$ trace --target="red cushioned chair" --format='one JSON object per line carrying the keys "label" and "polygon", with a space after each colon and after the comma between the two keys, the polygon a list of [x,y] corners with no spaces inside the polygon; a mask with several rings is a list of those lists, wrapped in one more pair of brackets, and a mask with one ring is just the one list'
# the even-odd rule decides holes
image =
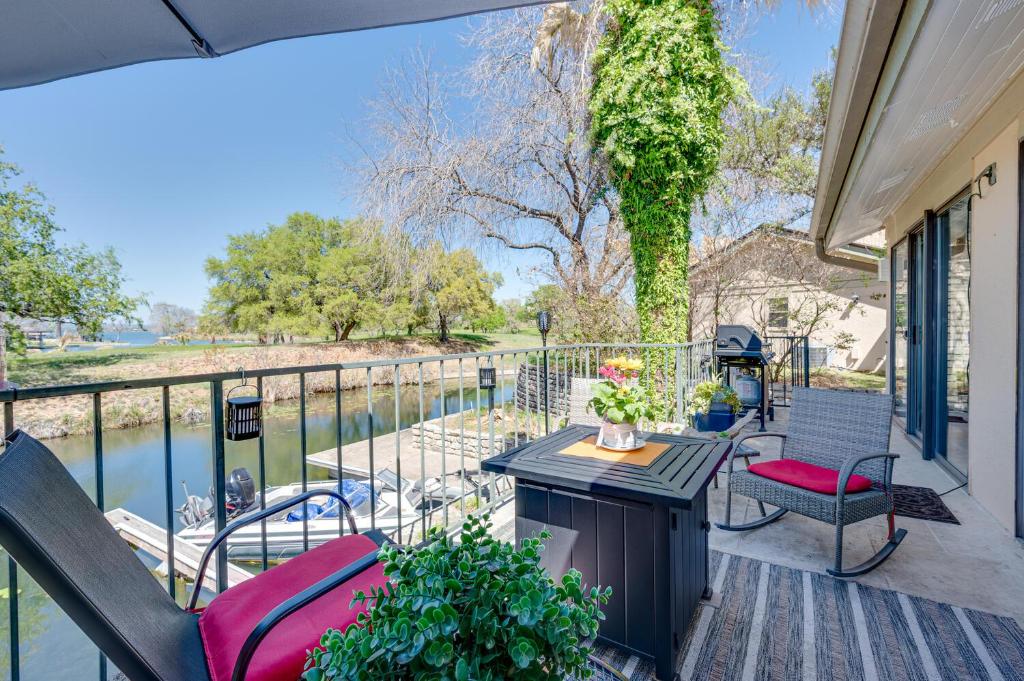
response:
{"label": "red cushioned chair", "polygon": [[[327,627],[342,629],[354,621],[360,609],[349,609],[353,592],[386,582],[377,555],[386,538],[381,532],[359,534],[348,504],[340,494],[313,490],[228,525],[207,547],[198,570],[198,578],[186,611],[180,608],[145,567],[51,451],[32,437],[17,431],[6,439],[6,447],[0,454],[0,544],[129,679],[139,681],[295,681],[302,672],[306,650],[314,647]],[[212,555],[233,531],[325,493],[335,497],[344,508],[352,533],[331,541],[221,593],[201,612],[195,605]]]}
{"label": "red cushioned chair", "polygon": [[[835,563],[827,572],[837,577],[852,577],[873,570],[890,556],[906,535],[906,530],[895,528],[892,476],[896,454],[888,452],[892,405],[892,395],[859,393],[809,388],[794,389],[787,433],[753,433],[737,439],[726,463],[728,477],[725,518],[718,528],[731,531],[751,530],[775,522],[790,511],[835,525]],[[844,526],[883,514],[888,516],[888,541],[874,556],[858,566],[844,569],[842,559]],[[733,470],[741,441],[758,437],[774,437],[783,439],[780,460],[749,465],[746,470]],[[739,494],[756,500],[762,517],[744,524],[732,524],[732,494]],[[767,515],[764,503],[777,508]]]}

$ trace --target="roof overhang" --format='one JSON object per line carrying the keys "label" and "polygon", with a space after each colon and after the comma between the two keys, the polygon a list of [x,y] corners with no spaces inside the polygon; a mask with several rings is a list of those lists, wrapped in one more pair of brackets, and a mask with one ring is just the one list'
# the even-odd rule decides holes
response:
{"label": "roof overhang", "polygon": [[215,57],[268,42],[299,37],[429,21],[527,5],[544,4],[553,0],[3,0],[0,4],[0,90],[21,87],[147,61],[202,57]]}
{"label": "roof overhang", "polygon": [[824,136],[818,188],[809,232],[824,254],[883,227],[895,210],[903,204],[1013,80],[1024,64],[1024,2],[949,2],[922,0],[849,0],[844,17],[831,102]]}
{"label": "roof overhang", "polygon": [[849,169],[860,139],[903,7],[903,2],[894,0],[848,0],[845,10],[820,162],[818,186],[809,231],[812,240],[825,242],[828,247],[834,247],[827,234]]}

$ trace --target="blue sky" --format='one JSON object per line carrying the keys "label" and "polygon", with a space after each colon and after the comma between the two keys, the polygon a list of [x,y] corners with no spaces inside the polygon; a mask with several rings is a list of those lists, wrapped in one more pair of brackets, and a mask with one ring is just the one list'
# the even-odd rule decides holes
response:
{"label": "blue sky", "polygon": [[[470,56],[457,40],[466,20],[457,20],[273,43],[216,59],[150,63],[18,90],[0,92],[0,141],[8,161],[16,162],[56,207],[65,242],[83,242],[94,248],[113,246],[123,264],[130,293],[147,292],[150,302],[166,301],[200,309],[208,284],[202,269],[205,258],[222,252],[228,235],[282,222],[289,213],[300,210],[347,217],[354,213],[339,160],[347,154],[348,135],[366,117],[365,101],[373,96],[384,65],[418,46],[433,52],[436,65],[459,65]],[[798,0],[784,0],[776,11],[760,19],[737,50],[761,55],[776,75],[776,83],[805,87],[813,71],[823,68],[838,37],[841,7],[813,17]],[[534,286],[525,276],[536,255],[521,254],[512,259],[498,255],[488,256],[488,267],[502,272],[506,281],[497,298],[522,296]]]}

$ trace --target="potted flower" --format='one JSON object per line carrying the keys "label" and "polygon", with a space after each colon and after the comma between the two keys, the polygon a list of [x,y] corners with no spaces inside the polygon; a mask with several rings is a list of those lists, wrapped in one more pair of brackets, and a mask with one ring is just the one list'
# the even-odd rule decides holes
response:
{"label": "potted flower", "polygon": [[637,383],[643,364],[641,360],[618,357],[606,361],[597,373],[604,379],[592,387],[593,396],[587,405],[604,421],[598,439],[598,445],[616,449],[628,449],[636,446],[637,423],[642,419],[656,420],[656,411],[648,391]]}
{"label": "potted flower", "polygon": [[556,583],[539,564],[543,543],[552,536],[546,530],[536,538],[523,540],[520,549],[491,537],[489,515],[468,517],[457,541],[440,528],[430,528],[427,543],[415,550],[386,545],[379,553],[389,584],[368,594],[356,592],[354,601],[370,606],[345,632],[328,629],[308,656],[303,681],[461,681],[517,678],[554,681],[566,678],[589,679],[586,642],[597,636],[602,606],[608,603],[611,589],[584,588],[579,571],[572,570]]}
{"label": "potted flower", "polygon": [[716,377],[698,384],[695,388],[689,401],[687,411],[692,418],[694,427],[700,431],[723,431],[732,426],[735,421],[735,416],[742,408],[741,402],[736,392],[729,386],[722,384],[720,378]]}

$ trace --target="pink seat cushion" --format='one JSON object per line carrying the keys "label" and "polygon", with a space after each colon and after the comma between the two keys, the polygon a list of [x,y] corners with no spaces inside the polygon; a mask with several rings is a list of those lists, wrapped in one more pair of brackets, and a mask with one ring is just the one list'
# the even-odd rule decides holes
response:
{"label": "pink seat cushion", "polygon": [[[349,535],[328,542],[233,587],[216,597],[199,617],[199,626],[212,681],[230,681],[234,666],[245,641],[260,620],[274,608],[298,593],[379,548],[373,540],[361,535]],[[370,587],[384,585],[383,565],[378,563],[289,617],[271,631],[258,648],[246,677],[247,681],[296,681],[302,674],[307,651],[317,644],[327,627],[343,630],[356,621],[358,613],[364,610],[362,606],[350,607],[353,592],[359,590],[369,593]]]}
{"label": "pink seat cushion", "polygon": [[[769,479],[811,491],[832,495],[838,494],[839,471],[792,459],[782,459],[751,464],[748,468],[750,472]],[[869,490],[872,486],[872,480],[862,475],[852,474],[849,479],[845,488],[846,493],[855,493]]]}

